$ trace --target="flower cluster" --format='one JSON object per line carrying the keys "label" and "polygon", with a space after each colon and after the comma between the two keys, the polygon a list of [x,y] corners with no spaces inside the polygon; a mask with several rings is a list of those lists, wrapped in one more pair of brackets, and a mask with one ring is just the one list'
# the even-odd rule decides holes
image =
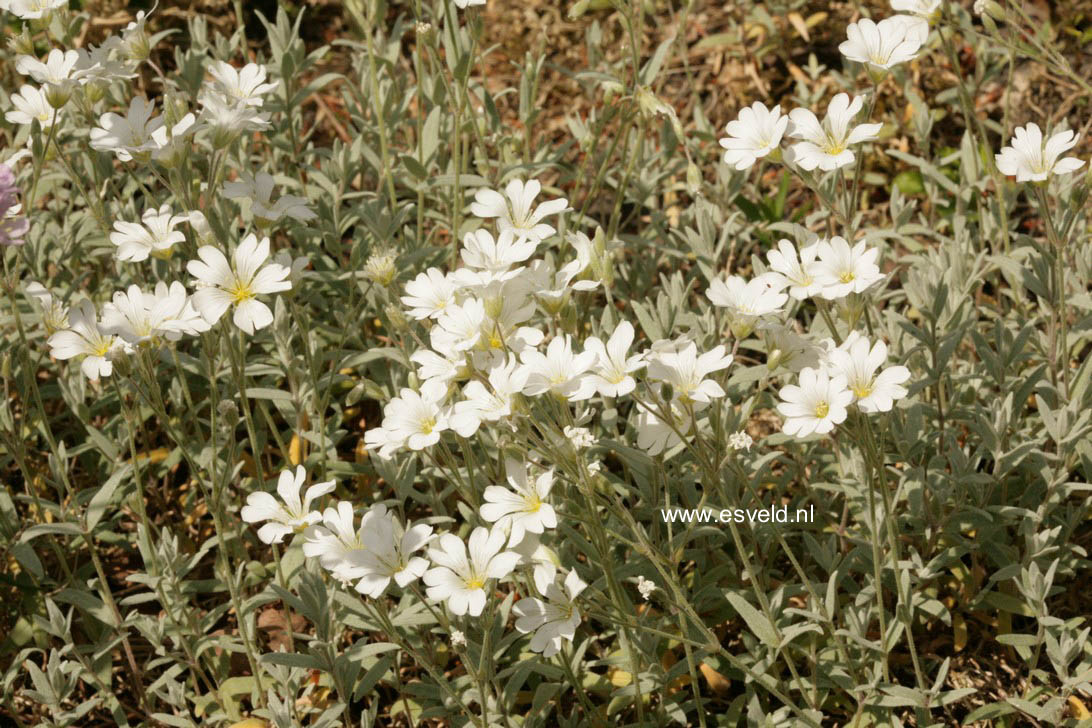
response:
{"label": "flower cluster", "polygon": [[[82,357],[82,370],[92,381],[112,373],[112,362],[140,348],[207,332],[231,308],[234,325],[249,335],[273,322],[273,313],[261,297],[289,290],[301,259],[270,262],[270,238],[249,233],[230,252],[226,252],[223,227],[214,232],[201,208],[179,211],[168,203],[146,206],[138,221],[115,220],[109,238],[121,263],[140,263],[150,258],[168,260],[180,246],[197,255],[184,266],[193,279],[191,293],[178,281],[159,281],[149,291],[134,285],[116,293],[98,315],[92,302],[81,301],[67,318],[56,314],[53,296],[38,284],[26,292],[49,309],[46,319],[52,356],[61,359]],[[132,98],[124,115],[109,111],[98,116],[98,126],[90,130],[90,147],[114,155],[119,162],[149,165],[162,171],[161,179],[188,158],[195,148],[221,149],[241,134],[269,128],[269,115],[261,111],[265,96],[278,88],[279,82],[267,82],[266,67],[251,62],[239,70],[219,60],[207,67],[210,77],[199,94],[200,111],[196,114],[174,106],[158,117],[153,103],[138,95]],[[61,113],[75,93],[82,89],[90,106],[101,100],[103,94],[91,92],[115,80],[133,77],[136,65],[148,56],[143,13],[118,36],[109,36],[100,47],[67,51],[53,48],[44,61],[24,55],[17,60],[17,70],[42,85],[38,88],[27,85],[13,99],[15,109],[6,114],[9,121],[48,128],[63,119]],[[273,201],[274,178],[266,172],[237,171],[237,180],[225,183],[221,194],[228,199],[248,200],[254,224],[264,231],[285,217],[304,222],[315,217],[304,198],[286,194]],[[17,243],[28,227],[15,202],[13,176],[7,167],[0,167],[0,243]],[[174,190],[176,200],[188,198]]]}
{"label": "flower cluster", "polygon": [[552,510],[540,500],[548,494],[552,475],[547,471],[530,484],[521,463],[510,462],[509,480],[517,496],[497,485],[486,490],[490,505],[482,507],[483,519],[497,522],[492,528],[478,526],[465,541],[451,532],[435,534],[431,525],[405,523],[383,503],[365,510],[358,523],[352,503],[342,500],[320,512],[312,508],[317,500],[335,490],[334,480],[303,487],[307,475],[303,466],[280,472],[276,488],[280,500],[265,491],[250,494],[239,515],[246,523],[259,524],[258,537],[267,544],[281,544],[286,537],[301,536],[304,555],[315,560],[338,581],[373,599],[381,598],[392,582],[404,590],[422,579],[428,599],[445,603],[453,616],[481,616],[488,598],[487,584],[508,577],[519,564],[534,565],[533,580],[545,601],[530,597],[516,605],[517,630],[534,633],[530,647],[548,657],[559,651],[562,640],[572,640],[581,617],[573,601],[586,586],[574,570],[569,572],[561,587],[556,582],[557,570],[536,541],[524,540],[524,533],[542,533],[543,528],[556,525]]}

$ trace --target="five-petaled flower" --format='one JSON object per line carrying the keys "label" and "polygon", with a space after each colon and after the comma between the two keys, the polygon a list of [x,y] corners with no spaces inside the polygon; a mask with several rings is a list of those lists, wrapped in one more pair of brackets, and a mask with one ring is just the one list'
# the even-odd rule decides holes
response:
{"label": "five-petaled flower", "polygon": [[251,334],[273,322],[273,314],[267,305],[256,299],[258,295],[280,292],[291,289],[290,269],[277,263],[266,263],[270,245],[268,238],[258,239],[251,233],[241,241],[234,253],[230,264],[222,252],[214,246],[203,246],[197,250],[200,260],[190,260],[186,270],[197,279],[197,289],[192,298],[196,309],[211,324],[215,324],[230,307],[234,306],[233,323],[245,333]]}

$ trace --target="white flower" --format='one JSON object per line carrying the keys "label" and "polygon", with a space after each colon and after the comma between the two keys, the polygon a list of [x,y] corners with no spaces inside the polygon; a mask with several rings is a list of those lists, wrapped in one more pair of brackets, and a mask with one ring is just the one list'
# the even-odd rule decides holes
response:
{"label": "white flower", "polygon": [[560,563],[558,556],[552,549],[541,543],[539,534],[527,533],[520,543],[510,549],[520,556],[517,566],[531,566],[536,584],[540,581],[548,583],[553,581],[557,574]]}
{"label": "white flower", "polygon": [[450,641],[453,647],[461,647],[466,645],[466,639],[465,635],[462,631],[455,629],[450,634]]}
{"label": "white flower", "polygon": [[925,46],[929,38],[930,26],[930,20],[916,15],[897,15],[892,18],[902,21],[906,26],[906,36],[908,40],[915,40],[921,46]]}
{"label": "white flower", "polygon": [[616,327],[605,345],[598,337],[589,337],[585,342],[585,351],[595,353],[596,360],[588,379],[603,397],[618,397],[627,395],[635,389],[636,382],[632,374],[645,366],[644,354],[627,355],[635,336],[634,327],[627,321],[622,321]]}
{"label": "white flower", "polygon": [[705,379],[709,374],[726,368],[731,365],[733,358],[722,344],[707,352],[698,356],[696,344],[688,341],[679,351],[654,351],[649,354],[648,376],[652,379],[662,381],[672,386],[675,399],[682,403],[693,403],[707,404],[713,399],[723,397],[725,393],[721,386],[711,379]]}
{"label": "white flower", "polygon": [[327,507],[321,517],[321,525],[317,525],[318,519],[304,530],[303,554],[309,558],[317,558],[323,568],[329,571],[340,581],[344,583],[350,582],[359,575],[360,570],[354,563],[355,558],[364,548],[364,535],[363,522],[358,530],[355,526],[355,517],[352,504],[346,501],[339,501],[335,507]]}
{"label": "white flower", "polygon": [[[510,229],[503,229],[495,240],[486,229],[479,229],[464,236],[461,258],[466,266],[475,270],[494,274],[491,279],[501,279],[513,277],[516,272],[509,272],[510,267],[526,260],[535,252],[537,240],[516,237],[516,233]],[[479,277],[474,280],[480,284],[484,283]]]}
{"label": "white flower", "polygon": [[503,550],[507,536],[503,529],[478,527],[471,534],[467,544],[452,533],[443,533],[427,553],[435,566],[424,573],[423,580],[428,587],[426,593],[430,599],[447,602],[448,609],[455,615],[479,616],[483,611],[486,601],[485,586],[488,580],[504,578],[513,570],[521,555],[515,552]]}
{"label": "white flower", "polygon": [[831,100],[824,120],[821,124],[810,110],[799,108],[790,112],[789,136],[803,140],[791,146],[788,160],[809,171],[818,168],[827,171],[851,164],[855,159],[854,152],[849,149],[851,145],[874,139],[882,127],[881,123],[867,123],[850,128],[851,123],[863,106],[863,97],[855,97],[851,103],[847,94],[841,92]]}
{"label": "white flower", "polygon": [[986,0],[975,0],[972,8],[975,15],[982,16],[986,11],[987,4]]}
{"label": "white flower", "polygon": [[391,400],[384,408],[384,416],[382,427],[388,434],[390,439],[382,452],[389,453],[403,446],[413,450],[423,450],[438,442],[442,432],[449,428],[447,413],[441,406],[446,398],[446,385],[438,382],[429,382],[422,386],[419,392],[409,388],[403,388],[398,397]]}
{"label": "white flower", "polygon": [[805,366],[819,367],[820,347],[810,339],[801,335],[791,326],[776,321],[758,326],[765,343],[768,367],[771,371],[783,366],[796,373]]}
{"label": "white flower", "polygon": [[898,17],[889,17],[877,23],[867,18],[863,18],[847,27],[847,40],[839,44],[839,51],[849,60],[867,64],[878,69],[887,70],[898,64],[911,60],[917,56],[922,44],[920,34],[914,30],[911,24]]}
{"label": "white flower", "polygon": [[249,199],[251,212],[259,225],[267,226],[284,216],[290,217],[299,221],[306,221],[314,219],[318,216],[307,205],[307,199],[293,195],[281,195],[274,204],[272,197],[275,182],[272,176],[260,170],[255,176],[245,172],[240,172],[238,180],[225,183],[223,187],[223,195],[229,199]]}
{"label": "white flower", "polygon": [[453,358],[457,352],[465,352],[476,346],[482,335],[482,330],[485,325],[486,319],[483,303],[477,299],[469,299],[459,304],[446,304],[439,308],[436,324],[430,331],[430,341],[434,349],[449,358]]}
{"label": "white flower", "polygon": [[482,421],[494,422],[511,417],[514,397],[525,388],[529,371],[520,365],[514,355],[509,355],[505,363],[491,368],[488,375],[489,389],[477,379],[468,382],[463,390],[464,400],[455,404],[450,419],[451,427],[462,436],[468,437],[476,431]]}
{"label": "white flower", "polygon": [[573,353],[571,336],[567,335],[554,337],[547,347],[545,354],[530,348],[521,354],[521,360],[528,371],[527,383],[523,390],[525,394],[536,396],[549,392],[559,397],[574,401],[586,399],[595,393],[595,385],[589,377],[582,376],[596,363],[597,357],[595,351],[586,351],[578,355]]}
{"label": "white flower", "polygon": [[78,356],[84,357],[81,363],[81,370],[88,379],[93,381],[112,373],[111,357],[124,350],[124,344],[121,339],[107,333],[100,327],[93,304],[85,299],[73,307],[69,315],[69,327],[52,334],[48,340],[52,356],[63,361]]}
{"label": "white flower", "polygon": [[432,267],[405,285],[405,294],[401,298],[401,302],[410,309],[407,313],[415,319],[438,318],[448,306],[456,303],[456,286],[449,275],[444,274],[440,269]]}
{"label": "white flower", "polygon": [[142,10],[137,12],[134,21],[127,24],[122,33],[122,51],[133,61],[139,62],[147,59],[151,51],[150,40],[145,30],[148,14]]}
{"label": "white flower", "polygon": [[22,20],[36,20],[44,17],[54,10],[68,7],[68,0],[10,0],[10,3],[5,3],[7,9]]}
{"label": "white flower", "polygon": [[78,49],[79,59],[76,64],[73,77],[83,84],[94,83],[108,84],[113,81],[133,78],[136,74],[130,63],[110,57],[116,51],[120,53],[123,49],[123,41],[116,36],[108,36],[100,46],[89,45]]}
{"label": "white flower", "polygon": [[1037,181],[1045,181],[1052,175],[1073,173],[1084,165],[1084,161],[1074,157],[1058,158],[1078,143],[1079,136],[1070,130],[1061,131],[1051,136],[1044,144],[1042,132],[1037,124],[1031,123],[1024,127],[1017,127],[1009,146],[1003,147],[1000,153],[994,156],[999,171],[1008,176],[1016,176],[1018,182]]}
{"label": "white flower", "polygon": [[817,239],[814,235],[807,245],[799,250],[799,258],[794,244],[785,238],[778,241],[778,249],[769,251],[767,257],[771,270],[762,276],[774,288],[778,290],[788,287],[788,296],[801,301],[822,291],[822,285],[815,280],[813,271],[814,263],[818,252]]}
{"label": "white flower", "polygon": [[10,100],[15,108],[5,113],[5,119],[12,124],[30,125],[36,119],[43,130],[48,130],[53,124],[55,120],[55,114],[58,121],[61,117],[61,110],[53,108],[48,101],[46,93],[26,83],[22,86],[19,92],[12,95]]}
{"label": "white flower", "polygon": [[584,291],[591,290],[598,286],[599,282],[592,280],[572,280],[583,272],[591,262],[589,257],[590,249],[582,247],[579,242],[581,238],[587,242],[587,237],[582,234],[568,235],[570,242],[576,243],[577,258],[556,270],[551,257],[546,260],[536,260],[527,268],[523,270],[514,285],[521,286],[531,293],[549,317],[557,315],[569,301],[573,290]]}
{"label": "white flower", "polygon": [[26,288],[26,294],[32,298],[41,310],[42,322],[49,334],[69,326],[68,315],[68,308],[62,302],[58,300],[40,283],[36,281],[30,281]]}
{"label": "white flower", "polygon": [[291,282],[285,279],[291,274],[289,269],[277,263],[264,264],[269,256],[269,238],[263,238],[259,242],[254,234],[248,234],[236,248],[230,265],[222,252],[213,246],[203,246],[197,250],[200,260],[192,260],[187,265],[187,271],[197,279],[198,288],[193,295],[194,306],[210,324],[216,323],[231,306],[235,307],[233,321],[244,333],[251,334],[273,322],[273,315],[268,306],[257,299],[258,295],[274,293],[291,289]]}
{"label": "white flower", "polygon": [[432,536],[433,527],[421,524],[406,529],[398,518],[387,510],[386,505],[380,504],[371,508],[364,516],[361,523],[360,532],[364,548],[353,555],[352,561],[358,572],[359,580],[355,587],[357,591],[372,598],[380,598],[392,579],[402,588],[415,581],[425,573],[429,565],[427,560],[413,554],[426,546]]}
{"label": "white flower", "polygon": [[30,76],[45,87],[46,95],[51,105],[56,108],[65,106],[77,82],[72,76],[80,55],[74,50],[64,51],[56,48],[51,50],[44,63],[33,56],[22,55],[17,58],[15,68],[18,73]]}
{"label": "white flower", "polygon": [[770,110],[761,102],[756,101],[752,105],[741,110],[737,119],[727,124],[726,131],[729,136],[719,140],[719,144],[725,149],[724,162],[737,170],[750,169],[757,160],[770,154],[778,148],[790,119],[781,113],[779,104]]}
{"label": "white flower", "polygon": [[827,299],[838,299],[853,293],[861,293],[884,278],[876,263],[879,251],[875,248],[866,249],[866,243],[861,241],[851,248],[844,238],[836,236],[828,240],[820,240],[817,244],[817,259],[812,268],[815,279],[822,287],[821,296]]}
{"label": "white flower", "polygon": [[509,547],[515,547],[522,541],[525,533],[542,534],[546,528],[555,528],[557,524],[556,514],[552,506],[546,502],[553,484],[553,469],[548,470],[532,479],[528,475],[526,462],[510,458],[505,461],[509,488],[497,485],[485,487],[484,496],[485,502],[480,508],[480,515],[482,519],[510,532]]}
{"label": "white flower", "polygon": [[535,244],[556,233],[555,228],[541,221],[546,217],[568,210],[568,201],[562,198],[546,201],[535,207],[534,202],[542,187],[536,179],[525,182],[514,178],[506,186],[504,196],[494,190],[484,189],[478,191],[471,207],[472,214],[480,218],[498,218],[498,226],[501,231],[510,229],[521,240],[532,240]]}
{"label": "white flower", "polygon": [[670,405],[671,422],[666,421],[643,405],[638,403],[638,412],[635,422],[637,433],[637,445],[650,456],[655,456],[681,443],[680,433],[685,435],[690,431],[693,421],[687,411],[677,400],[673,400]]}
{"label": "white flower", "polygon": [[749,451],[753,443],[753,438],[745,431],[741,430],[729,436],[728,443],[731,448],[735,450],[743,449]]}
{"label": "white flower", "polygon": [[125,292],[116,292],[111,302],[103,307],[101,327],[104,332],[122,337],[127,342],[134,345],[162,338],[171,341],[178,341],[183,334],[194,335],[209,330],[209,324],[195,311],[182,283],[176,281],[168,285],[160,280],[152,294],[145,293],[136,285],[130,285]]}
{"label": "white flower", "polygon": [[134,97],[131,101],[125,118],[109,111],[100,117],[99,127],[90,130],[90,146],[96,150],[114,152],[121,161],[130,161],[135,158],[146,162],[152,152],[160,146],[152,136],[165,123],[162,117],[151,117],[155,106],[143,97]]}
{"label": "white flower", "polygon": [[417,365],[418,376],[423,382],[436,381],[442,383],[445,387],[454,381],[467,379],[471,374],[465,356],[457,356],[451,359],[446,358],[428,349],[420,349],[410,356],[410,361]]}
{"label": "white flower", "polygon": [[266,84],[267,70],[264,65],[249,63],[241,69],[236,69],[229,64],[221,61],[213,61],[207,70],[213,78],[210,86],[226,98],[242,105],[259,107],[263,105],[263,95],[275,90],[279,85],[279,80]]}
{"label": "white flower", "polygon": [[821,369],[831,372],[834,368],[831,356],[835,350],[848,351],[854,344],[858,340],[864,338],[860,332],[853,329],[844,339],[840,345],[835,343],[834,338],[825,338],[819,341],[815,351],[817,363],[814,368]]}
{"label": "white flower", "polygon": [[847,408],[855,396],[848,389],[846,376],[838,373],[832,377],[824,370],[818,370],[810,368],[801,369],[798,385],[787,385],[781,389],[779,395],[782,401],[776,409],[786,418],[782,428],[786,434],[804,438],[814,433],[825,434],[833,430],[834,426],[844,421],[848,415]]}
{"label": "white flower", "polygon": [[930,20],[936,18],[939,14],[942,0],[890,0],[891,8],[897,12],[907,13]]}
{"label": "white flower", "polygon": [[486,4],[486,0],[453,0],[455,5],[460,9],[464,9],[470,6],[480,6]]}
{"label": "white flower", "polygon": [[214,93],[200,96],[202,106],[199,116],[205,127],[211,131],[213,146],[218,149],[228,146],[243,133],[264,130],[270,128],[269,115],[258,111],[256,107],[234,103],[218,94]]}
{"label": "white flower", "polygon": [[191,113],[186,113],[177,123],[170,127],[164,125],[152,132],[152,138],[155,147],[152,153],[153,158],[165,166],[170,167],[177,166],[183,162],[189,149],[189,143],[188,139],[197,129],[195,116]]}
{"label": "white flower", "polygon": [[760,276],[750,281],[734,275],[725,279],[717,278],[712,281],[706,295],[714,305],[728,309],[729,324],[735,337],[741,339],[747,337],[753,330],[760,317],[778,312],[787,300],[788,296],[770,285],[770,280]]}
{"label": "white flower", "polygon": [[110,241],[118,248],[117,253],[118,259],[122,261],[135,262],[144,261],[151,255],[162,258],[168,257],[173,246],[185,240],[185,234],[173,229],[187,219],[186,215],[173,216],[169,203],[158,208],[150,207],[145,210],[142,216],[142,224],[120,221],[114,223],[114,231],[110,236]]}
{"label": "white flower", "polygon": [[267,544],[281,543],[285,536],[302,531],[307,527],[320,521],[322,517],[318,511],[311,511],[311,503],[318,498],[333,491],[336,484],[333,480],[308,486],[301,502],[300,494],[306,475],[305,467],[298,465],[294,474],[286,469],[280,473],[276,489],[283,503],[279,502],[268,492],[252,492],[240,512],[243,522],[252,523],[268,522],[257,530],[260,540]]}
{"label": "white flower", "polygon": [[642,597],[646,601],[650,599],[651,595],[657,588],[654,582],[645,578],[642,574],[638,576],[637,587],[638,591]]}
{"label": "white flower", "polygon": [[511,610],[517,616],[515,628],[523,634],[534,632],[530,644],[531,651],[541,652],[546,659],[560,652],[563,641],[572,641],[582,618],[574,602],[587,585],[579,577],[575,570],[571,570],[565,578],[563,589],[555,583],[552,576],[548,581],[540,579],[540,572],[535,572],[536,589],[547,599],[529,598],[520,599]]}
{"label": "white flower", "polygon": [[887,362],[887,345],[882,341],[877,341],[870,349],[868,340],[862,337],[853,342],[849,349],[837,349],[830,354],[830,362],[832,369],[846,377],[848,386],[854,397],[857,405],[864,413],[884,412],[892,409],[894,401],[905,397],[909,391],[901,385],[910,378],[910,371],[904,366],[891,366],[876,374],[877,370]]}

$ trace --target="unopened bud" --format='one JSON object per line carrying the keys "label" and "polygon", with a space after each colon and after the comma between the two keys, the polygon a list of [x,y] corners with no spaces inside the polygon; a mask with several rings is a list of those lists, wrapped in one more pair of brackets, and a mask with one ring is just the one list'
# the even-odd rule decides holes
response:
{"label": "unopened bud", "polygon": [[571,20],[577,20],[587,12],[590,6],[590,0],[580,0],[571,6],[567,16]]}
{"label": "unopened bud", "polygon": [[695,196],[700,192],[702,184],[702,177],[700,169],[694,162],[689,162],[687,170],[687,185],[688,191],[691,196]]}
{"label": "unopened bud", "polygon": [[122,35],[123,44],[122,49],[129,59],[138,63],[145,61],[150,56],[151,48],[151,42],[145,28],[146,15],[145,11],[138,11],[135,21],[128,24]]}
{"label": "unopened bud", "polygon": [[26,27],[25,26],[20,34],[12,36],[8,42],[8,48],[16,55],[28,55],[37,57],[37,53],[35,52],[34,43]]}
{"label": "unopened bud", "polygon": [[221,419],[221,423],[224,428],[229,430],[233,429],[238,422],[239,416],[239,411],[237,406],[233,400],[225,399],[220,402],[217,408],[217,412]]}
{"label": "unopened bud", "polygon": [[381,251],[371,255],[366,262],[364,268],[364,274],[366,278],[385,288],[389,286],[397,275],[396,259],[394,255],[386,251]]}
{"label": "unopened bud", "polygon": [[408,330],[408,318],[402,309],[398,306],[392,303],[387,305],[384,310],[389,324],[393,332],[402,332]]}
{"label": "unopened bud", "polygon": [[74,84],[70,82],[56,83],[47,83],[45,89],[47,102],[55,109],[62,109],[68,102],[72,95]]}
{"label": "unopened bud", "polygon": [[104,98],[106,89],[104,84],[94,80],[86,82],[82,87],[84,97],[89,105],[93,105]]}

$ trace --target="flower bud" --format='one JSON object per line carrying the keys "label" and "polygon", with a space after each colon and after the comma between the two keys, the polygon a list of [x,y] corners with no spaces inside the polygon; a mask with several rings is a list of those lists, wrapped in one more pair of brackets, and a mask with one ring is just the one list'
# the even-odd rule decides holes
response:
{"label": "flower bud", "polygon": [[45,87],[46,98],[51,107],[60,110],[67,104],[71,97],[73,92],[74,84],[70,82],[56,83],[47,83]]}
{"label": "flower bud", "polygon": [[408,319],[402,308],[392,303],[383,308],[392,331],[400,333],[408,330],[409,326]]}
{"label": "flower bud", "polygon": [[104,98],[106,89],[105,85],[101,82],[92,80],[85,83],[82,87],[84,97],[88,105],[93,105]]}
{"label": "flower bud", "polygon": [[612,80],[601,83],[604,89],[604,102],[611,103],[616,97],[624,92],[624,87],[621,83]]}
{"label": "flower bud", "polygon": [[767,366],[770,371],[776,370],[783,360],[785,352],[780,349],[771,349],[767,355]]}
{"label": "flower bud", "polygon": [[501,317],[504,306],[504,298],[499,295],[486,296],[482,301],[484,312],[487,317],[495,320]]}
{"label": "flower bud", "polygon": [[995,0],[976,0],[973,8],[975,13],[979,15],[984,23],[988,20],[1003,22],[1007,19],[1004,8]]}
{"label": "flower bud", "polygon": [[228,126],[218,125],[210,127],[210,140],[215,151],[219,151],[228,147],[241,135],[236,129]]}
{"label": "flower bud", "polygon": [[26,27],[25,26],[20,34],[12,36],[8,42],[8,47],[14,55],[28,55],[38,57],[34,47],[34,43]]}
{"label": "flower bud", "polygon": [[146,15],[144,11],[139,11],[136,16],[136,20],[126,27],[122,35],[122,52],[131,60],[137,63],[141,63],[149,58],[151,50],[151,42],[145,28]]}
{"label": "flower bud", "polygon": [[225,430],[233,430],[238,422],[239,416],[239,411],[237,406],[232,399],[221,400],[217,408],[217,412],[221,420],[221,424]]}
{"label": "flower bud", "polygon": [[702,177],[699,167],[693,162],[689,162],[687,170],[687,186],[690,196],[697,196],[701,190],[702,182]]}
{"label": "flower bud", "polygon": [[364,267],[364,274],[366,278],[385,288],[389,286],[397,275],[396,257],[388,251],[379,251],[371,255],[367,260]]}

